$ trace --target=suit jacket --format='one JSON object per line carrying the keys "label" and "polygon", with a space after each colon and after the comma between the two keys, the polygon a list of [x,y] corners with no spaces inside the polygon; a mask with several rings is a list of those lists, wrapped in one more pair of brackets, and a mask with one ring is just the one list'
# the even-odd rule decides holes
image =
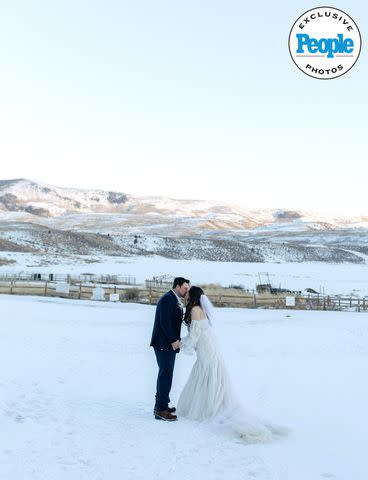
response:
{"label": "suit jacket", "polygon": [[183,310],[178,305],[178,300],[174,292],[170,290],[161,297],[157,305],[151,341],[150,346],[161,348],[172,351],[172,347],[171,343],[181,339],[180,336],[181,328],[183,317]]}

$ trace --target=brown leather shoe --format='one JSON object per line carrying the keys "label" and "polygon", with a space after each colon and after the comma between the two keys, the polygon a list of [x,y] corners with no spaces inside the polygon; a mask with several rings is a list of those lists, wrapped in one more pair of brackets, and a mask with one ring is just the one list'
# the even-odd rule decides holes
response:
{"label": "brown leather shoe", "polygon": [[[176,412],[176,408],[174,407],[168,407],[166,410],[170,412],[171,413],[172,413]],[[156,411],[154,408],[154,413],[156,413]]]}
{"label": "brown leather shoe", "polygon": [[162,411],[155,411],[154,413],[155,419],[169,421],[175,421],[177,420],[177,416],[172,414],[169,410],[166,410]]}

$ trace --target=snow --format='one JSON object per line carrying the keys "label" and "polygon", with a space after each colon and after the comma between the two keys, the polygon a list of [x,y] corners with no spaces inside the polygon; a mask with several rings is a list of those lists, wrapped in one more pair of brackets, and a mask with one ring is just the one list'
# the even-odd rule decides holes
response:
{"label": "snow", "polygon": [[[138,305],[28,297],[2,296],[0,298],[1,319],[0,324],[0,421],[2,436],[0,452],[0,478],[15,480],[94,480],[190,478],[280,480],[366,480],[368,473],[366,446],[368,390],[366,379],[368,363],[368,313],[350,313],[217,309],[217,331],[228,366],[245,407],[270,420],[291,427],[291,435],[268,444],[248,446],[235,438],[202,424],[181,419],[174,424],[153,420],[152,409],[157,369],[152,350],[148,347],[155,307]],[[178,354],[171,399],[175,403],[192,366],[193,358]]]}

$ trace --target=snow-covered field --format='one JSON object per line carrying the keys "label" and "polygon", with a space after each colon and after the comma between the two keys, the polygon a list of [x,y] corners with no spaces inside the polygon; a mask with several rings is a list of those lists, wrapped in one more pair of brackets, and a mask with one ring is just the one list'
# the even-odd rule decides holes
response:
{"label": "snow-covered field", "polygon": [[[181,260],[167,259],[159,256],[145,257],[71,257],[69,262],[64,261],[58,263],[55,257],[55,264],[49,264],[49,257],[22,253],[4,253],[0,254],[4,258],[16,260],[16,264],[0,267],[0,272],[11,271],[17,272],[22,271],[60,273],[90,273],[132,275],[136,277],[138,283],[143,283],[146,279],[162,275],[185,276],[191,280],[192,284],[199,283],[218,283],[224,286],[232,284],[242,285],[252,291],[259,282],[258,272],[268,272],[273,286],[300,291],[310,288],[325,294],[368,295],[368,263],[355,264],[301,263],[263,263],[217,262],[194,260]],[[83,263],[92,258],[96,263]],[[267,278],[263,274],[262,282]]]}
{"label": "snow-covered field", "polygon": [[[366,374],[368,366],[368,313],[349,313],[217,309],[217,330],[228,366],[244,406],[265,418],[291,428],[290,435],[269,444],[249,445],[202,424],[181,419],[174,423],[155,421],[152,414],[156,369],[153,351],[148,347],[155,307],[129,304],[116,304],[44,298],[0,296],[0,429],[0,478],[5,480],[55,480],[188,479],[327,480],[365,480],[368,476],[368,459],[366,453],[368,389]],[[178,354],[172,396],[174,405],[191,369],[193,358]]]}

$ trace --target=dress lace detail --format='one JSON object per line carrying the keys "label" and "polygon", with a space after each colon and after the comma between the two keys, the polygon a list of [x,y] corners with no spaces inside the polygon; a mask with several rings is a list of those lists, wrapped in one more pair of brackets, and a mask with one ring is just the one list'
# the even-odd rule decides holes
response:
{"label": "dress lace detail", "polygon": [[192,355],[195,353],[197,344],[200,337],[202,333],[202,326],[206,320],[192,320],[188,335],[181,340],[181,350],[186,354]]}

